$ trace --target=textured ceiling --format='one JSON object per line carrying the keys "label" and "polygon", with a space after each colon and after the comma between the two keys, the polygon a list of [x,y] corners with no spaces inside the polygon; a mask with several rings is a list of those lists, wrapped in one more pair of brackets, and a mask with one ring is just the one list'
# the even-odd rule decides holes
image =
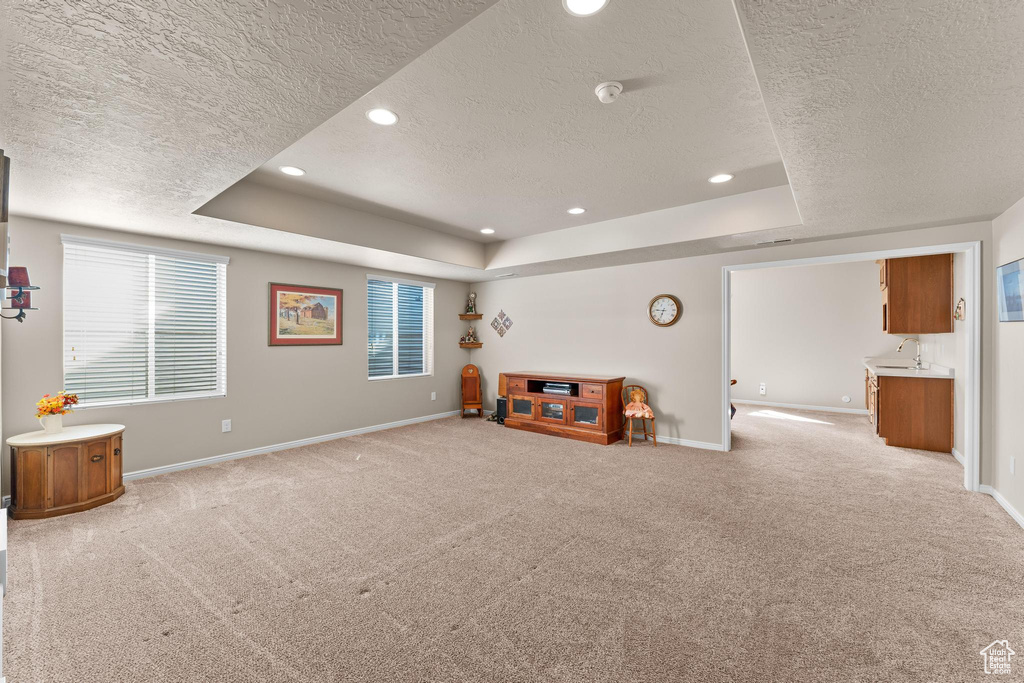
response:
{"label": "textured ceiling", "polygon": [[413,2],[366,0],[191,0],[0,0],[0,145],[12,159],[11,208],[13,213],[245,246],[248,231],[242,226],[190,215],[193,210],[356,99],[490,5],[495,0],[420,0]]}
{"label": "textured ceiling", "polygon": [[751,57],[805,225],[816,235],[955,222],[999,214],[1024,194],[1024,3],[1019,0],[865,0],[837,2],[833,0],[736,0]]}
{"label": "textured ceiling", "polygon": [[[483,224],[497,228],[496,240],[607,220],[649,238],[651,226],[623,217],[720,197],[786,183],[784,160],[804,224],[700,239],[682,223],[660,244],[639,240],[643,248],[599,247],[581,258],[550,248],[516,269],[523,275],[743,248],[762,235],[803,240],[969,220],[998,214],[1024,193],[1024,3],[1017,0],[862,0],[734,0],[741,22],[725,0],[614,2],[594,18],[573,19],[551,0],[432,0],[182,0],[0,0],[0,146],[13,158],[12,213],[444,277],[477,281],[488,272],[472,265],[485,245],[409,225],[393,225],[351,212],[320,211],[317,225],[299,208],[272,222],[268,217],[229,220],[192,213],[244,178],[314,196],[478,240]],[[362,118],[365,109],[381,104],[398,110],[403,120],[394,128],[373,127]],[[615,105],[599,105],[592,87],[605,78],[623,80],[627,91]],[[301,182],[253,169],[292,162],[311,171]],[[706,176],[724,170],[738,173],[735,182],[708,186]],[[591,209],[580,219],[563,210],[579,203]],[[281,152],[294,143],[310,160]],[[550,235],[569,243],[569,231]]]}
{"label": "textured ceiling", "polygon": [[[504,239],[631,215],[787,183],[786,179],[732,5],[721,0],[614,2],[596,16],[580,19],[567,14],[558,0],[503,0],[343,111],[262,166],[255,180],[476,239]],[[626,90],[617,102],[605,106],[594,97],[594,86],[605,80],[621,80]],[[382,128],[365,120],[365,111],[381,105],[400,113],[399,124]],[[300,180],[279,174],[280,165],[300,166],[308,173]],[[737,174],[733,182],[714,186],[706,178],[722,171]],[[572,206],[585,206],[588,213],[574,218],[565,213]],[[494,238],[483,238],[478,230],[486,225],[498,230]]]}

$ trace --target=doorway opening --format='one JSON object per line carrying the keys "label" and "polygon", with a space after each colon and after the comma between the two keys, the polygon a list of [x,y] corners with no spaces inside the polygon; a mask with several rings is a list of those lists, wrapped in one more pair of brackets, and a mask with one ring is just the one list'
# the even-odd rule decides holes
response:
{"label": "doorway opening", "polygon": [[[864,358],[879,358],[879,365],[912,366],[906,372],[898,368],[873,369],[877,375],[914,375],[915,359],[938,372],[948,368],[956,388],[950,420],[955,422],[951,452],[963,466],[964,488],[980,491],[981,243],[971,242],[723,266],[723,407],[722,450],[733,449],[732,409],[738,410],[737,434],[754,434],[768,424],[815,429],[835,422],[845,429],[871,429],[879,418]],[[955,323],[955,334],[897,334],[898,328],[881,329],[891,315],[887,312],[884,274],[875,285],[886,260],[942,255],[952,253],[955,264],[954,301],[964,298],[967,314]],[[909,336],[900,354],[895,349]],[[891,425],[895,412],[886,416]]]}

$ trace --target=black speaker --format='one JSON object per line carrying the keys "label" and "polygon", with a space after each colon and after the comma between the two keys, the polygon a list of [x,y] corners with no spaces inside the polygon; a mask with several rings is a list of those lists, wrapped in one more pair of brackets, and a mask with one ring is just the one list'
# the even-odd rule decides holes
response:
{"label": "black speaker", "polygon": [[507,399],[503,397],[497,397],[496,412],[497,422],[504,425],[507,414]]}

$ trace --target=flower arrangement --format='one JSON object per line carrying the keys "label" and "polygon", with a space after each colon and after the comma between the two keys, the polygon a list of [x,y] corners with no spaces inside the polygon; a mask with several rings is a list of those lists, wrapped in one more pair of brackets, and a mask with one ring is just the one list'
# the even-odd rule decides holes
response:
{"label": "flower arrangement", "polygon": [[37,409],[36,417],[39,418],[56,415],[63,415],[73,411],[73,406],[77,404],[79,400],[77,394],[68,394],[61,390],[57,395],[53,396],[46,394],[36,403]]}

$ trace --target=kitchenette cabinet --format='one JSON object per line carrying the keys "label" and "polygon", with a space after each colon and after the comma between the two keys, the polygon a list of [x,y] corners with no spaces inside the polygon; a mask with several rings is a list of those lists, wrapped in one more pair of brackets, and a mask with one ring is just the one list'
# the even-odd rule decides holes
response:
{"label": "kitchenette cabinet", "polygon": [[912,368],[882,368],[866,362],[865,381],[866,402],[870,420],[877,435],[885,439],[885,445],[950,453],[954,444],[954,383],[952,375],[943,375],[938,371],[927,369],[917,371]]}
{"label": "kitchenette cabinet", "polygon": [[879,260],[879,281],[882,298],[882,330],[890,334],[901,335],[953,333],[953,253]]}

